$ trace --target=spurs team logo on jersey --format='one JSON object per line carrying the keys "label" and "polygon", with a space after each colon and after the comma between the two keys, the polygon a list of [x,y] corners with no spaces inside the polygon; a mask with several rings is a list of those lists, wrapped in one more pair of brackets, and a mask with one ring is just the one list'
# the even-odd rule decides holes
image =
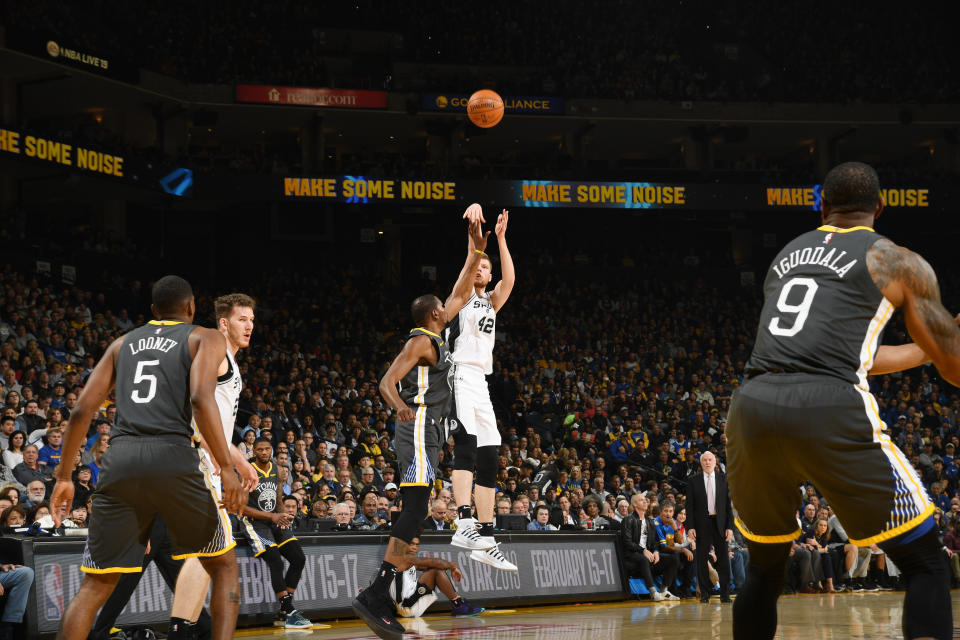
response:
{"label": "spurs team logo on jersey", "polygon": [[454,361],[458,365],[468,365],[480,368],[486,374],[492,373],[492,354],[495,342],[496,312],[491,301],[489,292],[485,292],[481,295],[474,294],[460,311],[456,319],[451,322],[447,330],[447,337]]}

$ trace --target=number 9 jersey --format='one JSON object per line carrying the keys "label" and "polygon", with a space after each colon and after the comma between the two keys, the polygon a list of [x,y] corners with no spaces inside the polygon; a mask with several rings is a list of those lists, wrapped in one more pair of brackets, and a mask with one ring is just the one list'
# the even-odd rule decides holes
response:
{"label": "number 9 jersey", "polygon": [[753,377],[765,373],[806,373],[832,376],[867,389],[867,373],[870,369],[884,328],[895,309],[877,288],[867,267],[866,254],[870,247],[882,237],[868,227],[841,228],[822,226],[798,237],[784,247],[774,260],[764,282],[764,302],[755,346],[746,367],[747,377]]}

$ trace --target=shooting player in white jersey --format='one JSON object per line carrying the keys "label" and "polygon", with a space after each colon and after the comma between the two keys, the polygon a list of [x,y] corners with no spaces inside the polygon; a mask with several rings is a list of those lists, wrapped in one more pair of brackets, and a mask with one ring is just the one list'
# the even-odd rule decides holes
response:
{"label": "shooting player in white jersey", "polygon": [[[454,406],[448,418],[448,428],[455,441],[454,450],[453,492],[458,507],[457,530],[450,543],[455,546],[472,550],[471,558],[505,571],[517,571],[517,567],[505,558],[493,534],[494,504],[499,447],[501,440],[485,376],[492,373],[492,358],[495,341],[496,314],[507,301],[515,283],[514,265],[506,241],[508,210],[502,210],[495,227],[503,276],[491,292],[486,290],[492,279],[492,261],[484,255],[475,274],[473,295],[447,327],[447,338],[456,368],[454,387]],[[473,203],[464,213],[465,219],[484,221],[481,206]],[[476,502],[477,518],[473,518],[471,510],[471,488]],[[473,253],[474,247],[470,244],[468,252]],[[476,471],[476,485],[474,490],[474,471]]]}
{"label": "shooting player in white jersey", "polygon": [[[251,297],[240,293],[233,293],[216,298],[215,305],[217,327],[226,339],[226,355],[219,367],[215,396],[230,454],[239,473],[245,490],[251,491],[257,487],[258,474],[236,446],[231,444],[242,385],[242,379],[234,356],[239,349],[248,347],[253,330],[255,302]],[[196,557],[186,559],[177,580],[168,637],[172,640],[182,640],[191,638],[193,630],[202,610],[211,579]],[[201,469],[217,500],[220,495],[220,469],[213,462],[205,442],[201,441]],[[232,532],[228,523],[226,531],[232,541]]]}

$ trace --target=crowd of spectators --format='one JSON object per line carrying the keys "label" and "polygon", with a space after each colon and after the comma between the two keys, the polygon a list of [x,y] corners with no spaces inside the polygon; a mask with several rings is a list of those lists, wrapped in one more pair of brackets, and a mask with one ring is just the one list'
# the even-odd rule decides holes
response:
{"label": "crowd of spectators", "polygon": [[[491,390],[503,439],[499,460],[497,514],[515,514],[528,530],[614,530],[634,510],[638,495],[645,497],[645,513],[660,518],[668,502],[674,511],[666,519],[677,553],[682,553],[686,477],[699,470],[698,455],[711,450],[724,467],[727,411],[751,348],[760,301],[755,289],[719,289],[706,271],[678,272],[664,253],[651,249],[640,278],[578,278],[544,254],[524,275],[524,290],[500,313]],[[252,347],[237,354],[244,382],[234,440],[249,453],[258,435],[272,440],[284,496],[280,504],[300,529],[377,530],[388,529],[398,498],[392,415],[379,395],[376,383],[401,343],[409,324],[404,306],[372,273],[376,265],[331,267],[310,275],[280,272],[246,288],[259,301]],[[95,291],[61,285],[6,267],[0,274],[0,451],[0,523],[7,531],[27,528],[47,516],[52,471],[60,461],[61,431],[95,362],[114,338],[145,321],[149,285],[114,274],[100,278]],[[960,494],[958,488],[960,396],[929,367],[870,379],[889,433],[913,463],[938,507],[938,529],[951,553],[960,551]],[[860,551],[845,548],[841,526],[812,486],[803,501],[798,487],[798,519],[814,509],[797,547],[794,589],[836,588],[861,565],[828,573],[827,562],[813,562],[822,548],[832,550],[832,562],[855,562]],[[94,420],[75,477],[77,496],[70,522],[82,527],[117,410],[108,403]],[[453,448],[444,446],[426,528],[448,528],[457,513],[449,506]],[[224,292],[198,289],[198,323],[212,316],[212,297]],[[893,343],[905,340],[902,325],[894,325],[886,332]],[[828,520],[827,537],[817,529],[817,518]]]}
{"label": "crowd of spectators", "polygon": [[[935,102],[956,99],[957,87],[952,41],[943,7],[906,12],[896,5],[867,12],[854,5],[702,6],[693,2],[640,7],[626,0],[595,5],[565,1],[552,3],[548,9],[533,0],[497,5],[430,2],[411,12],[402,6],[378,1],[315,4],[290,0],[266,4],[246,0],[204,8],[178,1],[153,8],[119,8],[96,2],[79,7],[46,1],[6,4],[2,22],[21,31],[61,37],[70,45],[192,82],[230,84],[240,82],[357,88],[468,92],[489,83],[504,92],[525,95],[658,100]],[[380,32],[377,38],[352,37],[356,31]],[[495,82],[485,69],[498,68]]]}

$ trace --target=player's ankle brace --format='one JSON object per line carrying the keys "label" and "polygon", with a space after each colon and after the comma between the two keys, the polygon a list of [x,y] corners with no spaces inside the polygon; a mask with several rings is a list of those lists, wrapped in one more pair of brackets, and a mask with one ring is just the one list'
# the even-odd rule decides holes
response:
{"label": "player's ankle brace", "polygon": [[168,629],[168,634],[167,636],[169,640],[192,640],[194,637],[194,631],[197,623],[192,623],[182,618],[171,617]]}
{"label": "player's ankle brace", "polygon": [[383,561],[370,588],[375,593],[384,596],[387,594],[389,586],[397,576],[398,572],[397,567],[387,561]]}
{"label": "player's ankle brace", "polygon": [[490,523],[479,523],[479,533],[481,536],[485,536],[489,537],[494,535],[494,525],[491,521]]}
{"label": "player's ankle brace", "polygon": [[458,517],[461,519],[472,519],[472,510],[470,505],[466,505],[464,506],[458,506]]}
{"label": "player's ankle brace", "polygon": [[291,613],[294,609],[293,604],[293,597],[291,593],[287,593],[279,598],[281,611],[287,614]]}

